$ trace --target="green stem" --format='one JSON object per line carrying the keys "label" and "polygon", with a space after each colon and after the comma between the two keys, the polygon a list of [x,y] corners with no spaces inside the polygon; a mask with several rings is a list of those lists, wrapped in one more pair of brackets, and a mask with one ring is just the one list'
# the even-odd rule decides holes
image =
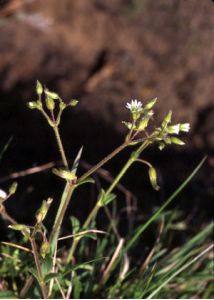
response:
{"label": "green stem", "polygon": [[[129,159],[121,170],[108,189],[105,194],[107,195],[110,194],[115,187],[119,182],[124,175],[131,166],[138,158],[141,153],[151,142],[152,141],[146,140],[139,148],[132,153]],[[91,222],[95,217],[102,206],[100,205],[99,201],[99,199],[90,213],[82,227],[83,228],[84,228],[88,227]],[[74,238],[73,243],[68,255],[67,259],[67,263],[69,263],[72,259],[79,242],[79,239],[75,238],[77,239]]]}
{"label": "green stem", "polygon": [[60,205],[58,209],[54,224],[50,237],[49,241],[51,246],[51,252],[54,253],[54,251],[57,241],[59,235],[60,229],[64,216],[72,195],[75,188],[75,184],[74,186],[71,182],[67,182],[61,199]]}
{"label": "green stem", "polygon": [[88,171],[84,174],[78,179],[79,182],[87,178],[88,177],[100,168],[115,156],[121,151],[127,147],[129,145],[130,141],[127,141],[125,142],[108,155],[102,160],[94,166]]}
{"label": "green stem", "polygon": [[53,128],[57,142],[60,154],[61,154],[62,160],[64,165],[68,170],[68,163],[65,153],[64,148],[62,144],[61,138],[59,133],[59,129],[57,125],[56,124]]}
{"label": "green stem", "polygon": [[39,257],[38,253],[37,246],[34,239],[32,238],[30,238],[31,245],[33,253],[34,258],[37,271],[38,275],[39,283],[41,289],[42,295],[44,299],[47,299],[47,296],[46,287],[42,277],[42,273],[40,264]]}

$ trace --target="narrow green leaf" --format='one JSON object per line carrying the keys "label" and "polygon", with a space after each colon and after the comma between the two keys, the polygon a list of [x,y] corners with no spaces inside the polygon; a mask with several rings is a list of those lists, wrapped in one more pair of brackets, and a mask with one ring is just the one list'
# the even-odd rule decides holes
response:
{"label": "narrow green leaf", "polygon": [[78,219],[76,217],[72,216],[71,215],[70,221],[71,219],[72,226],[72,230],[73,234],[75,234],[79,232],[80,228],[80,223]]}
{"label": "narrow green leaf", "polygon": [[83,147],[83,145],[78,152],[78,153],[74,161],[72,168],[72,172],[75,174],[76,174],[78,166],[79,166],[79,163],[82,155]]}

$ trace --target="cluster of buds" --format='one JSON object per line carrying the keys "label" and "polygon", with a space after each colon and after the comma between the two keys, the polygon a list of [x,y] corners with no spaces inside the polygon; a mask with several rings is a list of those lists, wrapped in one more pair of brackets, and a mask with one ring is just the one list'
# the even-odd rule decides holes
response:
{"label": "cluster of buds", "polygon": [[158,129],[157,127],[154,134],[155,138],[155,139],[159,144],[159,148],[160,150],[164,149],[166,145],[171,144],[182,145],[186,144],[176,136],[180,134],[180,132],[188,132],[190,129],[190,124],[188,123],[186,123],[171,125],[172,111],[169,111],[169,112],[164,119],[160,127]]}
{"label": "cluster of buds", "polygon": [[142,102],[135,99],[136,100],[131,100],[131,102],[126,104],[126,108],[131,112],[132,120],[132,122],[123,122],[128,129],[132,131],[139,132],[143,131],[147,128],[148,124],[154,113],[152,109],[155,104],[157,100],[157,98],[156,98],[149,101],[144,108]]}
{"label": "cluster of buds", "polygon": [[[60,122],[62,113],[65,108],[70,107],[74,107],[78,104],[78,100],[74,99],[71,100],[67,103],[64,102],[58,94],[49,90],[45,87],[44,88],[38,80],[36,86],[36,90],[38,97],[39,98],[35,101],[28,102],[28,107],[31,109],[36,109],[42,112],[42,113],[48,122],[50,126],[55,127],[53,126],[58,126]],[[57,103],[58,105],[58,112],[56,118],[54,115],[54,111],[56,107]],[[44,98],[45,106],[46,107],[44,107],[42,99]],[[50,113],[50,117],[46,112],[47,109]]]}

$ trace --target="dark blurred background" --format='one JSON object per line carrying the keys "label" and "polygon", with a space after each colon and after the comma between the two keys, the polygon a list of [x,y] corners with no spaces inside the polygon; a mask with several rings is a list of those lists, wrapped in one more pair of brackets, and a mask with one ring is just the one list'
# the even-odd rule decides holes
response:
{"label": "dark blurred background", "polygon": [[[212,215],[213,175],[214,160],[212,153],[214,142],[214,78],[214,3],[210,0],[172,0],[46,0],[0,0],[0,150],[12,136],[11,142],[0,163],[0,188],[7,190],[12,181],[10,174],[52,161],[59,161],[59,156],[52,133],[40,114],[27,108],[26,103],[35,99],[35,83],[38,79],[50,89],[56,91],[66,100],[76,98],[80,101],[78,107],[65,113],[61,128],[67,156],[72,160],[82,145],[84,146],[83,157],[84,161],[93,165],[117,146],[122,141],[125,131],[120,121],[127,119],[128,113],[125,107],[126,102],[135,98],[144,102],[158,96],[155,121],[160,122],[169,109],[173,110],[175,122],[191,122],[191,133],[185,136],[186,146],[180,147],[171,146],[165,151],[161,152],[155,147],[145,153],[145,157],[149,159],[157,169],[162,192],[157,193],[151,189],[145,167],[133,167],[121,183],[137,197],[139,211],[145,213],[161,203],[188,175],[204,155],[209,155],[206,163],[182,195],[178,197],[176,204],[193,222],[210,219]],[[49,196],[54,196],[56,206],[64,184],[48,171],[17,179],[19,186],[16,196],[7,201],[7,209],[19,221],[30,223],[34,221],[33,214],[38,207],[41,200]],[[82,219],[93,204],[98,187],[88,188],[86,195],[81,191],[75,196],[81,200],[76,205],[74,199],[70,212]],[[114,177],[129,155],[125,152],[106,167]],[[122,194],[118,203],[124,204],[124,198]],[[106,185],[100,177],[101,184]],[[84,165],[80,171],[84,171]]]}

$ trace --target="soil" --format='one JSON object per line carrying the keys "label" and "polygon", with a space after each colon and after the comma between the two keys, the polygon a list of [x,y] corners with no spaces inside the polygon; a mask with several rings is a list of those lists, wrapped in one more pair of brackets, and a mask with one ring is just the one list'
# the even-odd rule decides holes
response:
{"label": "soil", "polygon": [[[37,78],[65,99],[78,98],[81,104],[72,111],[65,113],[62,128],[66,151],[74,157],[80,147],[84,145],[84,160],[93,164],[107,154],[122,141],[125,129],[120,121],[128,119],[125,103],[131,99],[138,99],[144,102],[154,97],[158,97],[155,121],[160,122],[169,109],[173,109],[175,121],[191,123],[191,134],[186,138],[187,146],[179,150],[172,148],[166,152],[162,153],[155,149],[146,154],[157,167],[163,182],[163,194],[155,200],[157,204],[186,177],[204,154],[210,154],[206,165],[189,189],[191,201],[183,205],[189,212],[194,211],[193,216],[205,209],[204,215],[209,214],[212,191],[212,169],[214,161],[211,155],[214,147],[214,103],[213,99],[214,41],[214,3],[210,0],[169,1],[165,0],[80,0],[76,1],[66,0],[13,0],[0,2],[0,100],[0,141],[1,149],[12,135],[13,139],[1,163],[1,178],[12,172],[50,161],[59,159],[50,131],[40,116],[26,108],[26,102],[35,98],[34,86]],[[48,186],[55,187],[55,181],[44,174],[26,179],[20,179],[19,206],[26,205],[32,196],[32,191],[36,192],[33,197],[40,199],[47,196],[49,191]],[[132,191],[141,190],[142,182],[132,171],[132,180],[125,183]],[[108,167],[114,174],[125,158],[127,154]],[[29,220],[29,214],[24,211],[15,211],[18,218]],[[35,202],[27,205],[33,210],[39,205]],[[3,188],[7,188],[9,181],[2,183]],[[56,197],[61,191],[55,190]],[[42,177],[42,183],[37,183]],[[11,210],[13,205],[9,203]]]}

